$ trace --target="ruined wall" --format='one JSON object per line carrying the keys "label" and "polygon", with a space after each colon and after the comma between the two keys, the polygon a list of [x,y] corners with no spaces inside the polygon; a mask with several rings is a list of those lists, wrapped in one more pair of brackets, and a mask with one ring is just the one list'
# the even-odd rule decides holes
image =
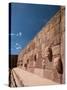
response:
{"label": "ruined wall", "polygon": [[[60,7],[62,8],[57,12],[55,16],[51,18],[51,19],[42,29],[35,37],[27,46],[24,50],[22,50],[18,57],[17,67],[18,66],[24,67],[25,62],[26,63],[28,64],[27,66],[27,70],[34,73],[39,75],[45,78],[48,78],[56,82],[60,83],[64,83],[64,72],[65,68],[64,59],[64,34],[65,30],[64,32],[65,27],[64,24],[65,26],[65,21],[64,17],[65,19],[64,7]],[[62,74],[58,73],[57,68],[56,70],[56,65],[59,59],[61,59],[62,64],[61,62],[62,66],[63,64],[63,72]],[[23,66],[22,64],[23,62]]]}

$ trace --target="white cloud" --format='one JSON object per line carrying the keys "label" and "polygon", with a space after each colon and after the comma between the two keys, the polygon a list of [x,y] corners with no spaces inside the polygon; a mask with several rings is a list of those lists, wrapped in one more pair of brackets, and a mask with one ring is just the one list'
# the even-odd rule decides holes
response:
{"label": "white cloud", "polygon": [[18,36],[16,37],[21,36],[22,36],[22,32],[20,32],[16,34],[14,33],[8,34],[12,36]]}
{"label": "white cloud", "polygon": [[21,49],[20,45],[19,47],[16,47],[17,50]]}
{"label": "white cloud", "polygon": [[16,34],[12,33],[8,35],[14,36]]}
{"label": "white cloud", "polygon": [[19,32],[19,36],[23,35],[21,34],[23,33]]}
{"label": "white cloud", "polygon": [[17,36],[22,36],[22,32],[20,32],[15,35]]}
{"label": "white cloud", "polygon": [[16,43],[16,46],[20,45],[18,44],[20,43]]}

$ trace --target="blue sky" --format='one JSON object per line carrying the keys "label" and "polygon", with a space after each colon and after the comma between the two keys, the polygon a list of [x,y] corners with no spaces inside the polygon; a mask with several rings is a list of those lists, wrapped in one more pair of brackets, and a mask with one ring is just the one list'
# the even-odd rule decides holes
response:
{"label": "blue sky", "polygon": [[18,54],[22,49],[26,47],[26,46],[29,42],[29,41],[33,39],[33,37],[37,36],[36,35],[46,23],[50,20],[52,16],[54,16],[57,11],[59,10],[60,6],[48,5],[31,4],[16,3],[11,3],[11,33],[9,34],[11,37],[11,54]]}

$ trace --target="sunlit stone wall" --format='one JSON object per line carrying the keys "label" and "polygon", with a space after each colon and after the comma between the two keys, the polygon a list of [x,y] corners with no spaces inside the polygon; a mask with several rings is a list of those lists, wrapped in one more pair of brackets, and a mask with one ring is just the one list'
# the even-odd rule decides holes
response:
{"label": "sunlit stone wall", "polygon": [[[21,51],[18,57],[18,59],[17,66],[19,67],[23,67],[22,70],[25,66],[26,63],[27,65],[27,70],[38,75],[42,77],[47,78],[56,82],[60,83],[64,83],[65,64],[63,63],[65,63],[64,58],[64,41],[65,25],[65,9],[66,8],[62,7],[61,8],[51,19],[42,29],[34,38],[27,46],[28,47],[24,48],[25,49]],[[60,64],[58,64],[58,67],[61,68],[60,70],[62,69],[61,73],[58,72],[56,66],[60,58],[62,66],[62,68]],[[49,56],[50,51],[51,53]],[[50,47],[51,51],[49,49]],[[63,74],[62,72],[63,70]]]}

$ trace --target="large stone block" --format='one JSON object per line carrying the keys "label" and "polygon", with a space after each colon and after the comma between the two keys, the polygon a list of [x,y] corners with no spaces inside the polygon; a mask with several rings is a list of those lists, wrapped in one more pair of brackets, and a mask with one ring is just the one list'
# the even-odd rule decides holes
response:
{"label": "large stone block", "polygon": [[57,55],[61,53],[61,46],[59,45],[55,45],[57,46],[53,46],[52,49],[53,55]]}

